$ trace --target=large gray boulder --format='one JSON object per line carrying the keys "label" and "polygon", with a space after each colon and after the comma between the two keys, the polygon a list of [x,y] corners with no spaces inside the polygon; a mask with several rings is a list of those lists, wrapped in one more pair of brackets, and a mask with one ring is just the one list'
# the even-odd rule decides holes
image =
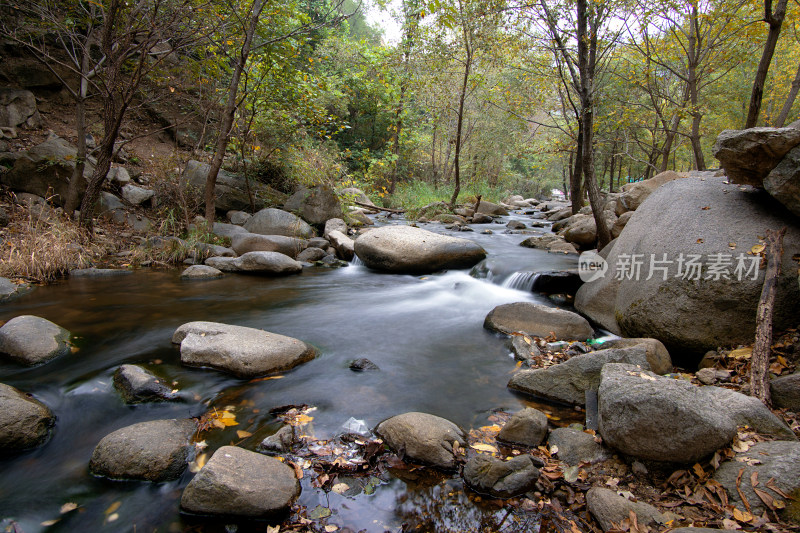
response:
{"label": "large gray boulder", "polygon": [[[247,180],[243,177],[224,171],[220,169],[215,186],[215,207],[217,211],[227,212],[232,210],[251,211],[251,199],[248,189]],[[204,198],[207,175],[211,166],[191,159],[187,164],[184,173],[184,182],[191,192],[200,200]],[[272,201],[278,201],[284,199],[285,195],[263,184],[251,180],[249,185],[254,203],[254,210],[262,209]]]}
{"label": "large gray boulder", "polygon": [[533,489],[539,477],[539,469],[532,456],[528,455],[521,455],[505,461],[501,459],[485,455],[476,455],[468,460],[463,471],[463,478],[470,487],[477,492],[500,498],[510,498],[521,495]]}
{"label": "large gray boulder", "polygon": [[176,479],[183,473],[193,447],[190,441],[198,426],[195,419],[170,419],[148,421],[121,428],[105,436],[94,449],[90,462],[90,469],[94,475],[114,479],[126,479],[158,482]]}
{"label": "large gray boulder", "polygon": [[515,413],[503,427],[497,436],[497,440],[509,443],[534,448],[538,447],[544,440],[547,434],[548,428],[548,419],[546,415],[537,409],[531,408],[526,408],[516,413]]}
{"label": "large gray boulder", "polygon": [[354,201],[373,206],[375,205],[369,197],[361,190],[357,188],[352,187],[350,188],[345,188],[339,191],[339,195],[342,200],[346,203],[351,203]]}
{"label": "large gray boulder", "polygon": [[31,366],[45,363],[57,357],[70,353],[70,332],[63,328],[43,318],[30,315],[21,315],[10,320],[0,328],[0,355],[19,363]]}
{"label": "large gray boulder", "polygon": [[357,238],[354,247],[355,254],[370,268],[386,272],[418,274],[429,273],[445,269],[455,269],[471,267],[486,257],[486,253],[483,248],[470,240],[442,235],[409,226],[384,226],[369,231]]}
{"label": "large gray boulder", "polygon": [[618,494],[614,491],[603,487],[593,487],[587,492],[586,497],[587,508],[596,521],[601,525],[602,531],[617,530],[624,520],[629,519],[630,513],[634,513],[640,526],[657,528],[666,524],[672,517],[664,515],[651,505],[641,502],[634,502],[629,500],[624,496]]}
{"label": "large gray boulder", "polygon": [[354,241],[350,237],[339,231],[335,230],[328,233],[327,237],[336,251],[338,256],[342,259],[348,261],[352,260],[354,256]]}
{"label": "large gray boulder", "polygon": [[328,220],[334,218],[342,218],[343,214],[340,202],[336,193],[331,187],[324,185],[319,185],[311,189],[303,188],[290,197],[284,205],[286,211],[296,212],[301,218],[310,224],[315,225],[323,225]]}
{"label": "large gray boulder", "polygon": [[671,181],[685,177],[687,175],[668,170],[657,175],[649,179],[638,182],[627,184],[623,186],[623,192],[617,197],[616,204],[616,213],[619,217],[624,213],[630,211],[635,211],[654,190]]}
{"label": "large gray boulder", "polygon": [[431,414],[416,412],[410,412],[392,417],[382,422],[375,428],[375,432],[396,452],[412,460],[450,471],[456,467],[456,458],[453,447],[456,442],[462,449],[466,444],[465,435],[462,429],[448,420]]}
{"label": "large gray boulder", "polygon": [[[765,506],[753,489],[750,477],[756,472],[759,484],[756,488],[765,492],[774,499],[785,501],[783,496],[765,485],[773,477],[775,486],[786,494],[795,497],[800,495],[800,447],[799,442],[774,441],[757,443],[746,451],[736,455],[735,459],[724,463],[718,468],[713,477],[726,489],[731,503],[743,511],[747,511],[739,493],[740,489],[748,501],[752,514],[758,516],[764,512]],[[737,488],[737,478],[741,480]]]}
{"label": "large gray boulder", "polygon": [[315,236],[313,228],[307,223],[293,214],[279,209],[271,208],[267,208],[259,211],[246,221],[244,225],[244,229],[250,232],[265,235],[280,235],[307,239]]}
{"label": "large gray boulder", "polygon": [[[22,153],[16,160],[13,167],[7,172],[0,174],[0,182],[15,191],[22,191],[47,198],[56,205],[62,205],[66,199],[68,186],[76,165],[77,155],[77,148],[61,138],[55,137],[31,148],[27,151]],[[87,161],[83,176],[84,180],[88,180],[93,172],[94,166]],[[78,189],[82,192],[85,188],[85,183]]]}
{"label": "large gray boulder", "polygon": [[11,386],[0,383],[0,456],[40,446],[50,438],[51,430],[55,424],[56,418],[50,409],[43,403]]}
{"label": "large gray boulder", "polygon": [[218,515],[255,518],[268,518],[288,509],[301,492],[301,487],[292,468],[277,459],[233,446],[223,446],[217,450],[200,472],[189,483],[181,496],[181,508],[186,511],[202,515]]}
{"label": "large gray boulder", "polygon": [[18,126],[33,128],[37,128],[41,126],[42,120],[37,108],[35,97],[31,91],[6,88],[0,88],[0,127],[9,127],[14,128]]}
{"label": "large gray boulder", "polygon": [[742,130],[725,130],[720,133],[712,149],[713,155],[719,160],[721,165],[730,181],[734,183],[761,187],[764,179],[770,171],[778,165],[786,154],[794,147],[800,145],[800,122],[795,122],[784,128],[759,127]]}
{"label": "large gray boulder", "polygon": [[323,235],[326,240],[329,234],[333,231],[338,231],[347,236],[348,227],[346,223],[343,219],[339,218],[333,218],[326,221],[324,228]]}
{"label": "large gray boulder", "polygon": [[302,272],[302,264],[288,256],[278,252],[260,251],[246,253],[239,257],[213,257],[206,259],[205,264],[224,272],[232,272],[268,275],[283,275],[296,274]]}
{"label": "large gray boulder", "polygon": [[553,332],[558,340],[584,340],[593,336],[594,331],[588,321],[576,313],[556,308],[530,302],[516,302],[518,303],[505,304],[495,307],[486,317],[484,323],[485,328],[508,334],[515,333],[523,333],[531,336],[546,337]]}
{"label": "large gray boulder", "polygon": [[[753,280],[754,270],[746,270],[759,262],[747,253],[763,236],[766,229],[788,228],[784,243],[782,274],[778,284],[774,320],[778,330],[796,325],[796,317],[800,307],[800,294],[793,255],[800,253],[800,222],[763,191],[741,190],[738,186],[726,184],[723,178],[689,178],[670,181],[652,193],[633,215],[607,255],[609,268],[604,277],[584,284],[576,293],[575,308],[604,327],[630,337],[653,337],[663,342],[671,352],[695,357],[719,346],[753,342],[756,312],[764,277],[762,269]],[[689,255],[699,255],[704,266],[700,279],[689,279],[697,276],[677,276],[679,261],[689,259]],[[626,264],[635,253],[643,263],[637,280],[634,271],[622,269],[634,279],[617,280],[618,266]],[[708,266],[717,260],[730,279],[709,277]],[[661,262],[666,253],[666,271],[650,270],[650,258]],[[740,279],[736,269],[740,259],[743,266]],[[720,258],[713,254],[730,254]]]}
{"label": "large gray boulder", "polygon": [[151,200],[156,193],[152,190],[146,189],[132,184],[124,185],[121,190],[123,199],[127,202],[134,206],[140,205],[147,201]]}
{"label": "large gray boulder", "polygon": [[644,369],[651,370],[658,374],[672,372],[672,364],[669,356],[662,358],[655,356],[648,358],[648,353],[644,345],[625,348],[613,348],[590,352],[586,354],[575,356],[561,363],[545,368],[519,371],[513,375],[508,384],[510,389],[534,396],[574,405],[585,405],[585,391],[597,390],[601,380],[601,371],[606,363],[625,363],[637,365]]}
{"label": "large gray boulder", "polygon": [[238,255],[242,255],[249,252],[260,251],[278,252],[292,258],[296,257],[298,253],[305,249],[307,244],[306,240],[280,235],[264,235],[253,233],[241,233],[233,236],[231,240],[231,246]]}
{"label": "large gray boulder", "polygon": [[787,408],[795,412],[800,412],[800,372],[775,378],[771,380],[770,385],[771,395],[773,403],[776,407],[783,408]]}
{"label": "large gray boulder", "polygon": [[171,386],[141,366],[129,364],[122,364],[115,372],[113,376],[114,386],[127,404],[175,400],[177,397]]}
{"label": "large gray boulder", "polygon": [[785,155],[783,159],[763,180],[763,186],[768,193],[780,202],[796,215],[800,217],[800,146],[794,148]]}
{"label": "large gray boulder", "polygon": [[603,367],[598,395],[599,431],[605,443],[630,456],[640,459],[684,464],[694,462],[729,444],[737,432],[737,426],[748,425],[757,431],[787,439],[795,439],[794,434],[758,400],[729,390],[711,386],[697,387],[686,381],[662,377],[632,365],[611,363]]}
{"label": "large gray boulder", "polygon": [[503,207],[488,201],[481,200],[476,213],[482,213],[491,216],[506,216],[510,213]]}
{"label": "large gray boulder", "polygon": [[191,366],[211,367],[244,378],[250,378],[287,370],[314,358],[316,353],[314,348],[300,340],[252,328],[209,322],[190,322],[179,327],[172,336],[173,344],[180,344],[181,362]]}

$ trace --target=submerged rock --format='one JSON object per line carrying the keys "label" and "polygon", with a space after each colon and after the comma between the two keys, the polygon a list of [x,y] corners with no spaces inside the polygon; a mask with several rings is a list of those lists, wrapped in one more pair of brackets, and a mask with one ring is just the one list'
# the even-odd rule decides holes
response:
{"label": "submerged rock", "polygon": [[50,438],[51,430],[55,424],[56,418],[50,409],[43,403],[11,386],[0,383],[0,456],[40,446]]}
{"label": "submerged rock", "polygon": [[192,265],[183,271],[181,275],[182,279],[198,280],[199,279],[217,279],[224,276],[224,273],[218,269],[205,265]]}
{"label": "submerged rock", "polygon": [[588,339],[593,336],[594,330],[586,319],[575,313],[560,309],[530,302],[518,302],[495,307],[486,317],[484,323],[485,328],[508,334],[517,332],[533,336],[546,337],[553,332],[558,340]]}
{"label": "submerged rock", "polygon": [[456,466],[456,458],[454,453],[453,444],[457,443],[462,449],[466,444],[465,435],[462,429],[448,420],[434,415],[418,412],[410,412],[392,417],[380,423],[375,429],[376,434],[382,437],[388,446],[400,455],[416,461],[446,470],[453,470]]}
{"label": "submerged rock", "polygon": [[288,275],[302,272],[302,264],[288,256],[278,252],[263,251],[246,253],[239,257],[234,258],[228,257],[213,257],[205,260],[205,264],[224,272],[247,273],[269,275]]}
{"label": "submerged rock", "polygon": [[356,239],[354,249],[357,256],[370,268],[386,272],[420,274],[453,268],[457,269],[471,267],[486,257],[486,252],[480,246],[469,240],[442,235],[409,226],[385,226],[368,231]]}
{"label": "submerged rock", "polygon": [[177,398],[171,387],[164,381],[140,366],[128,364],[123,364],[115,372],[113,378],[114,387],[118,390],[124,401],[129,404],[148,402],[169,401]]}
{"label": "submerged rock", "polygon": [[12,282],[6,278],[0,276],[0,303],[8,302],[16,298],[30,290],[30,286],[26,284],[17,284]]}
{"label": "submerged rock", "polygon": [[352,370],[356,371],[375,370],[379,370],[378,366],[367,358],[360,358],[350,362],[349,367]]}
{"label": "submerged rock", "polygon": [[255,518],[268,518],[288,509],[301,492],[301,487],[292,468],[274,458],[233,446],[223,446],[217,450],[200,472],[191,480],[185,489],[181,498],[181,508],[189,512],[204,515],[219,515]]}
{"label": "submerged rock", "polygon": [[540,460],[535,459],[529,455],[521,455],[510,459],[506,461],[486,455],[476,455],[468,460],[463,471],[463,477],[466,483],[477,492],[500,498],[511,498],[525,493],[533,489],[539,477],[539,471],[537,466],[543,466]]}
{"label": "submerged rock", "polygon": [[30,366],[46,363],[55,358],[70,353],[70,332],[63,328],[43,318],[30,315],[21,315],[10,320],[0,328],[0,353],[13,361]]}
{"label": "submerged rock", "polygon": [[176,479],[180,476],[186,467],[193,447],[190,440],[197,429],[197,422],[192,419],[172,419],[142,422],[116,430],[102,439],[93,452],[90,464],[90,469],[94,475],[115,479],[128,479],[158,482]]}
{"label": "submerged rock", "polygon": [[209,322],[190,322],[179,327],[173,335],[172,342],[180,345],[182,363],[192,366],[207,366],[244,378],[250,378],[290,369],[314,358],[316,351],[309,345],[296,339],[252,328]]}

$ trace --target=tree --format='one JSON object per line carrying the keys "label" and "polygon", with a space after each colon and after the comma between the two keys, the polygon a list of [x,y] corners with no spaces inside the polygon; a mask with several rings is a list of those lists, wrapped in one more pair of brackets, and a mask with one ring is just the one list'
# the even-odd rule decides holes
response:
{"label": "tree", "polygon": [[787,0],[778,0],[775,11],[772,10],[772,0],[764,0],[764,20],[769,26],[768,35],[763,50],[754,81],[746,120],[744,129],[755,127],[757,123],[760,112],[765,82],[778,40],[787,8]]}

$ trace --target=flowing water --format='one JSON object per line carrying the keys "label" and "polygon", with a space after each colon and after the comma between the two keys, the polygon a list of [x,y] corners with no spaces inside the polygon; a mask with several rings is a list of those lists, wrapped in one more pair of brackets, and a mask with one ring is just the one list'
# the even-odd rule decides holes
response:
{"label": "flowing water", "polygon": [[[528,401],[507,391],[506,384],[515,364],[504,337],[483,329],[484,316],[496,305],[519,301],[549,303],[545,297],[502,284],[518,273],[575,268],[576,258],[520,247],[521,234],[504,234],[504,226],[490,223],[456,235],[481,243],[490,256],[474,270],[419,276],[380,274],[358,264],[338,269],[306,268],[301,275],[279,278],[229,275],[217,280],[182,282],[179,271],[140,271],[121,277],[70,280],[36,290],[0,308],[0,321],[27,313],[44,317],[74,332],[78,351],[33,369],[0,362],[0,381],[36,395],[59,417],[52,439],[42,448],[0,460],[0,531],[13,522],[19,531],[216,531],[223,526],[189,520],[178,512],[181,492],[193,475],[188,471],[177,481],[158,484],[101,480],[89,475],[88,463],[95,445],[108,433],[133,423],[162,418],[196,417],[211,409],[232,406],[240,424],[208,437],[209,451],[233,441],[250,450],[281,425],[268,410],[291,403],[316,406],[309,431],[319,438],[335,436],[350,417],[364,421],[370,429],[386,417],[409,411],[423,411],[447,418],[467,429],[485,425],[493,409],[517,410]],[[394,477],[370,494],[347,496],[312,488],[306,475],[299,503],[311,509],[321,504],[333,510],[327,523],[361,531],[398,531],[403,523],[423,524],[421,531],[473,531],[495,520],[494,511],[469,502],[458,478],[427,481]],[[258,328],[301,339],[318,347],[320,356],[274,380],[252,381],[238,379],[219,372],[181,366],[177,347],[169,342],[175,328],[196,319]],[[175,384],[184,401],[126,406],[112,387],[112,373],[122,363],[139,363]],[[359,373],[349,370],[349,360],[369,357],[381,370]],[[580,413],[545,405],[566,422],[582,419]],[[48,526],[67,502],[77,503],[80,507]],[[250,438],[238,439],[236,429],[254,434]],[[428,229],[447,233],[440,225],[427,225]],[[479,233],[489,227],[493,235]]]}

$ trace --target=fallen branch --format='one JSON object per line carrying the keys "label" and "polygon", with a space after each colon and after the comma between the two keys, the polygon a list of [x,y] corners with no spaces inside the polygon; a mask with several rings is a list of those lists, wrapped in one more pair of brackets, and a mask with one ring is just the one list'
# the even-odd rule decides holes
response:
{"label": "fallen branch", "polygon": [[786,226],[779,231],[767,230],[765,255],[767,266],[756,318],[756,337],[752,354],[750,378],[751,395],[759,399],[767,406],[771,406],[771,399],[769,381],[769,361],[771,352],[773,321],[773,312],[783,252],[783,239],[786,232]]}
{"label": "fallen branch", "polygon": [[372,210],[376,212],[387,211],[385,212],[400,214],[405,213],[405,210],[392,209],[368,204],[357,201],[353,201],[352,203],[359,206],[369,210]]}

